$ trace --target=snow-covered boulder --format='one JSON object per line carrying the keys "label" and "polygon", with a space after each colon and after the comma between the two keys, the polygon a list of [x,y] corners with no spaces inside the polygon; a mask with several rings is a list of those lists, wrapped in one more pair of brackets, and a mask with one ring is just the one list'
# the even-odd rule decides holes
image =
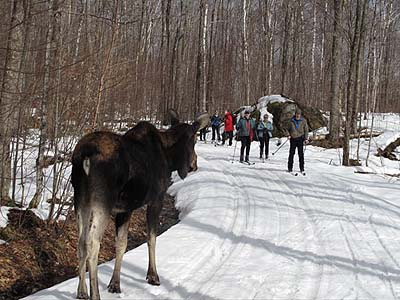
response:
{"label": "snow-covered boulder", "polygon": [[257,108],[261,111],[261,115],[263,115],[263,110],[267,111],[273,115],[274,132],[273,133],[274,136],[282,137],[284,134],[284,128],[288,128],[290,120],[293,116],[297,108],[300,108],[303,116],[307,119],[310,131],[311,131],[327,126],[327,119],[323,115],[321,111],[312,107],[308,107],[300,104],[285,96],[281,95],[272,95],[266,96],[260,98],[257,103]]}

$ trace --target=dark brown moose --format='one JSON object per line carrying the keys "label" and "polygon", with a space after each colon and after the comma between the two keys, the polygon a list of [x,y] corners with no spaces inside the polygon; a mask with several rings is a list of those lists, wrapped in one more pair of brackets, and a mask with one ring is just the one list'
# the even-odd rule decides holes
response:
{"label": "dark brown moose", "polygon": [[100,244],[105,228],[111,215],[115,215],[116,233],[116,257],[114,271],[107,290],[112,293],[120,293],[120,274],[122,258],[127,246],[127,237],[130,218],[132,211],[147,204],[147,239],[149,258],[148,270],[146,279],[149,284],[159,285],[160,281],[156,270],[155,249],[157,229],[163,199],[169,184],[171,173],[176,170],[181,178],[185,178],[192,168],[195,156],[194,147],[196,139],[196,133],[202,122],[195,121],[192,125],[180,123],[163,132],[158,131],[154,126],[146,122],[140,122],[123,136],[109,132],[94,132],[83,137],[76,146],[72,158],[72,175],[71,179],[74,190],[74,206],[77,217],[79,237],[78,248],[79,270],[79,284],[77,292],[77,299],[89,299],[85,280],[86,262],[88,266],[90,283],[90,300],[100,299],[98,284],[97,267]]}

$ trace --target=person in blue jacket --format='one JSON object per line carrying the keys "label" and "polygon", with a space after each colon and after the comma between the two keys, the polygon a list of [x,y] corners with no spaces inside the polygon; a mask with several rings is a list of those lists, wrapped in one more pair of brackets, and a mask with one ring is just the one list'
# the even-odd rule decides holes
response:
{"label": "person in blue jacket", "polygon": [[[250,146],[253,139],[255,130],[256,128],[254,119],[250,118],[250,112],[249,110],[245,110],[244,117],[239,119],[239,120],[236,125],[236,128],[238,136],[241,142],[240,161],[241,162],[245,161],[245,162],[249,163],[249,158]],[[244,160],[244,152],[246,149],[246,155]]]}
{"label": "person in blue jacket", "polygon": [[218,114],[218,111],[215,111],[215,113],[211,118],[212,136],[212,141],[215,141],[215,137],[217,134],[217,140],[219,141],[221,140],[219,126],[220,128],[221,120],[221,119]]}
{"label": "person in blue jacket", "polygon": [[269,151],[269,143],[270,139],[272,136],[273,127],[272,123],[268,120],[268,114],[265,114],[262,121],[260,121],[257,127],[257,134],[260,145],[260,159],[264,158],[263,157],[264,150],[265,148],[265,159],[268,159]]}

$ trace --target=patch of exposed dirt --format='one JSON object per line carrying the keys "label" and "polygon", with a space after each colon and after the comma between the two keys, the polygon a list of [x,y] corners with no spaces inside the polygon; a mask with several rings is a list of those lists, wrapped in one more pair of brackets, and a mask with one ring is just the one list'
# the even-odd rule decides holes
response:
{"label": "patch of exposed dirt", "polygon": [[[63,221],[48,225],[29,210],[10,210],[9,216],[9,226],[0,229],[0,239],[7,240],[6,244],[0,245],[0,299],[9,300],[18,299],[61,282],[77,275],[77,243],[78,237],[75,217],[73,212]],[[131,219],[128,238],[128,250],[135,248],[146,241],[145,207],[134,211]],[[171,196],[167,195],[164,200],[164,206],[160,218],[159,235],[178,222],[178,216],[179,212],[175,209],[174,200]],[[102,241],[99,257],[99,264],[114,259],[114,248],[115,232],[114,221],[111,219]]]}
{"label": "patch of exposed dirt", "polygon": [[337,140],[339,141],[332,141],[328,139],[314,140],[312,140],[310,144],[314,146],[320,147],[328,149],[342,148],[344,144],[344,138],[342,137]]}

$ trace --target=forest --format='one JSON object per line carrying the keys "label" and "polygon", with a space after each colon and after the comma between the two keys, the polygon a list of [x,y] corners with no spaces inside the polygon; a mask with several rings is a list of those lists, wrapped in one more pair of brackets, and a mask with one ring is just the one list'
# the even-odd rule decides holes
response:
{"label": "forest", "polygon": [[[50,167],[52,180],[51,201],[55,202],[68,195],[67,174],[69,159],[77,138],[88,132],[105,129],[122,129],[144,119],[160,125],[164,121],[167,110],[173,108],[186,120],[193,120],[198,112],[233,109],[243,105],[251,105],[264,95],[282,94],[303,104],[330,112],[330,137],[334,139],[355,132],[362,112],[400,112],[400,50],[400,2],[392,0],[251,0],[201,0],[195,1],[147,0],[7,0],[0,2],[1,25],[0,36],[0,162],[0,205],[28,205],[36,208],[43,199],[48,184],[45,169]],[[28,184],[34,187],[34,195],[29,197]],[[53,206],[49,218],[57,216]]]}

